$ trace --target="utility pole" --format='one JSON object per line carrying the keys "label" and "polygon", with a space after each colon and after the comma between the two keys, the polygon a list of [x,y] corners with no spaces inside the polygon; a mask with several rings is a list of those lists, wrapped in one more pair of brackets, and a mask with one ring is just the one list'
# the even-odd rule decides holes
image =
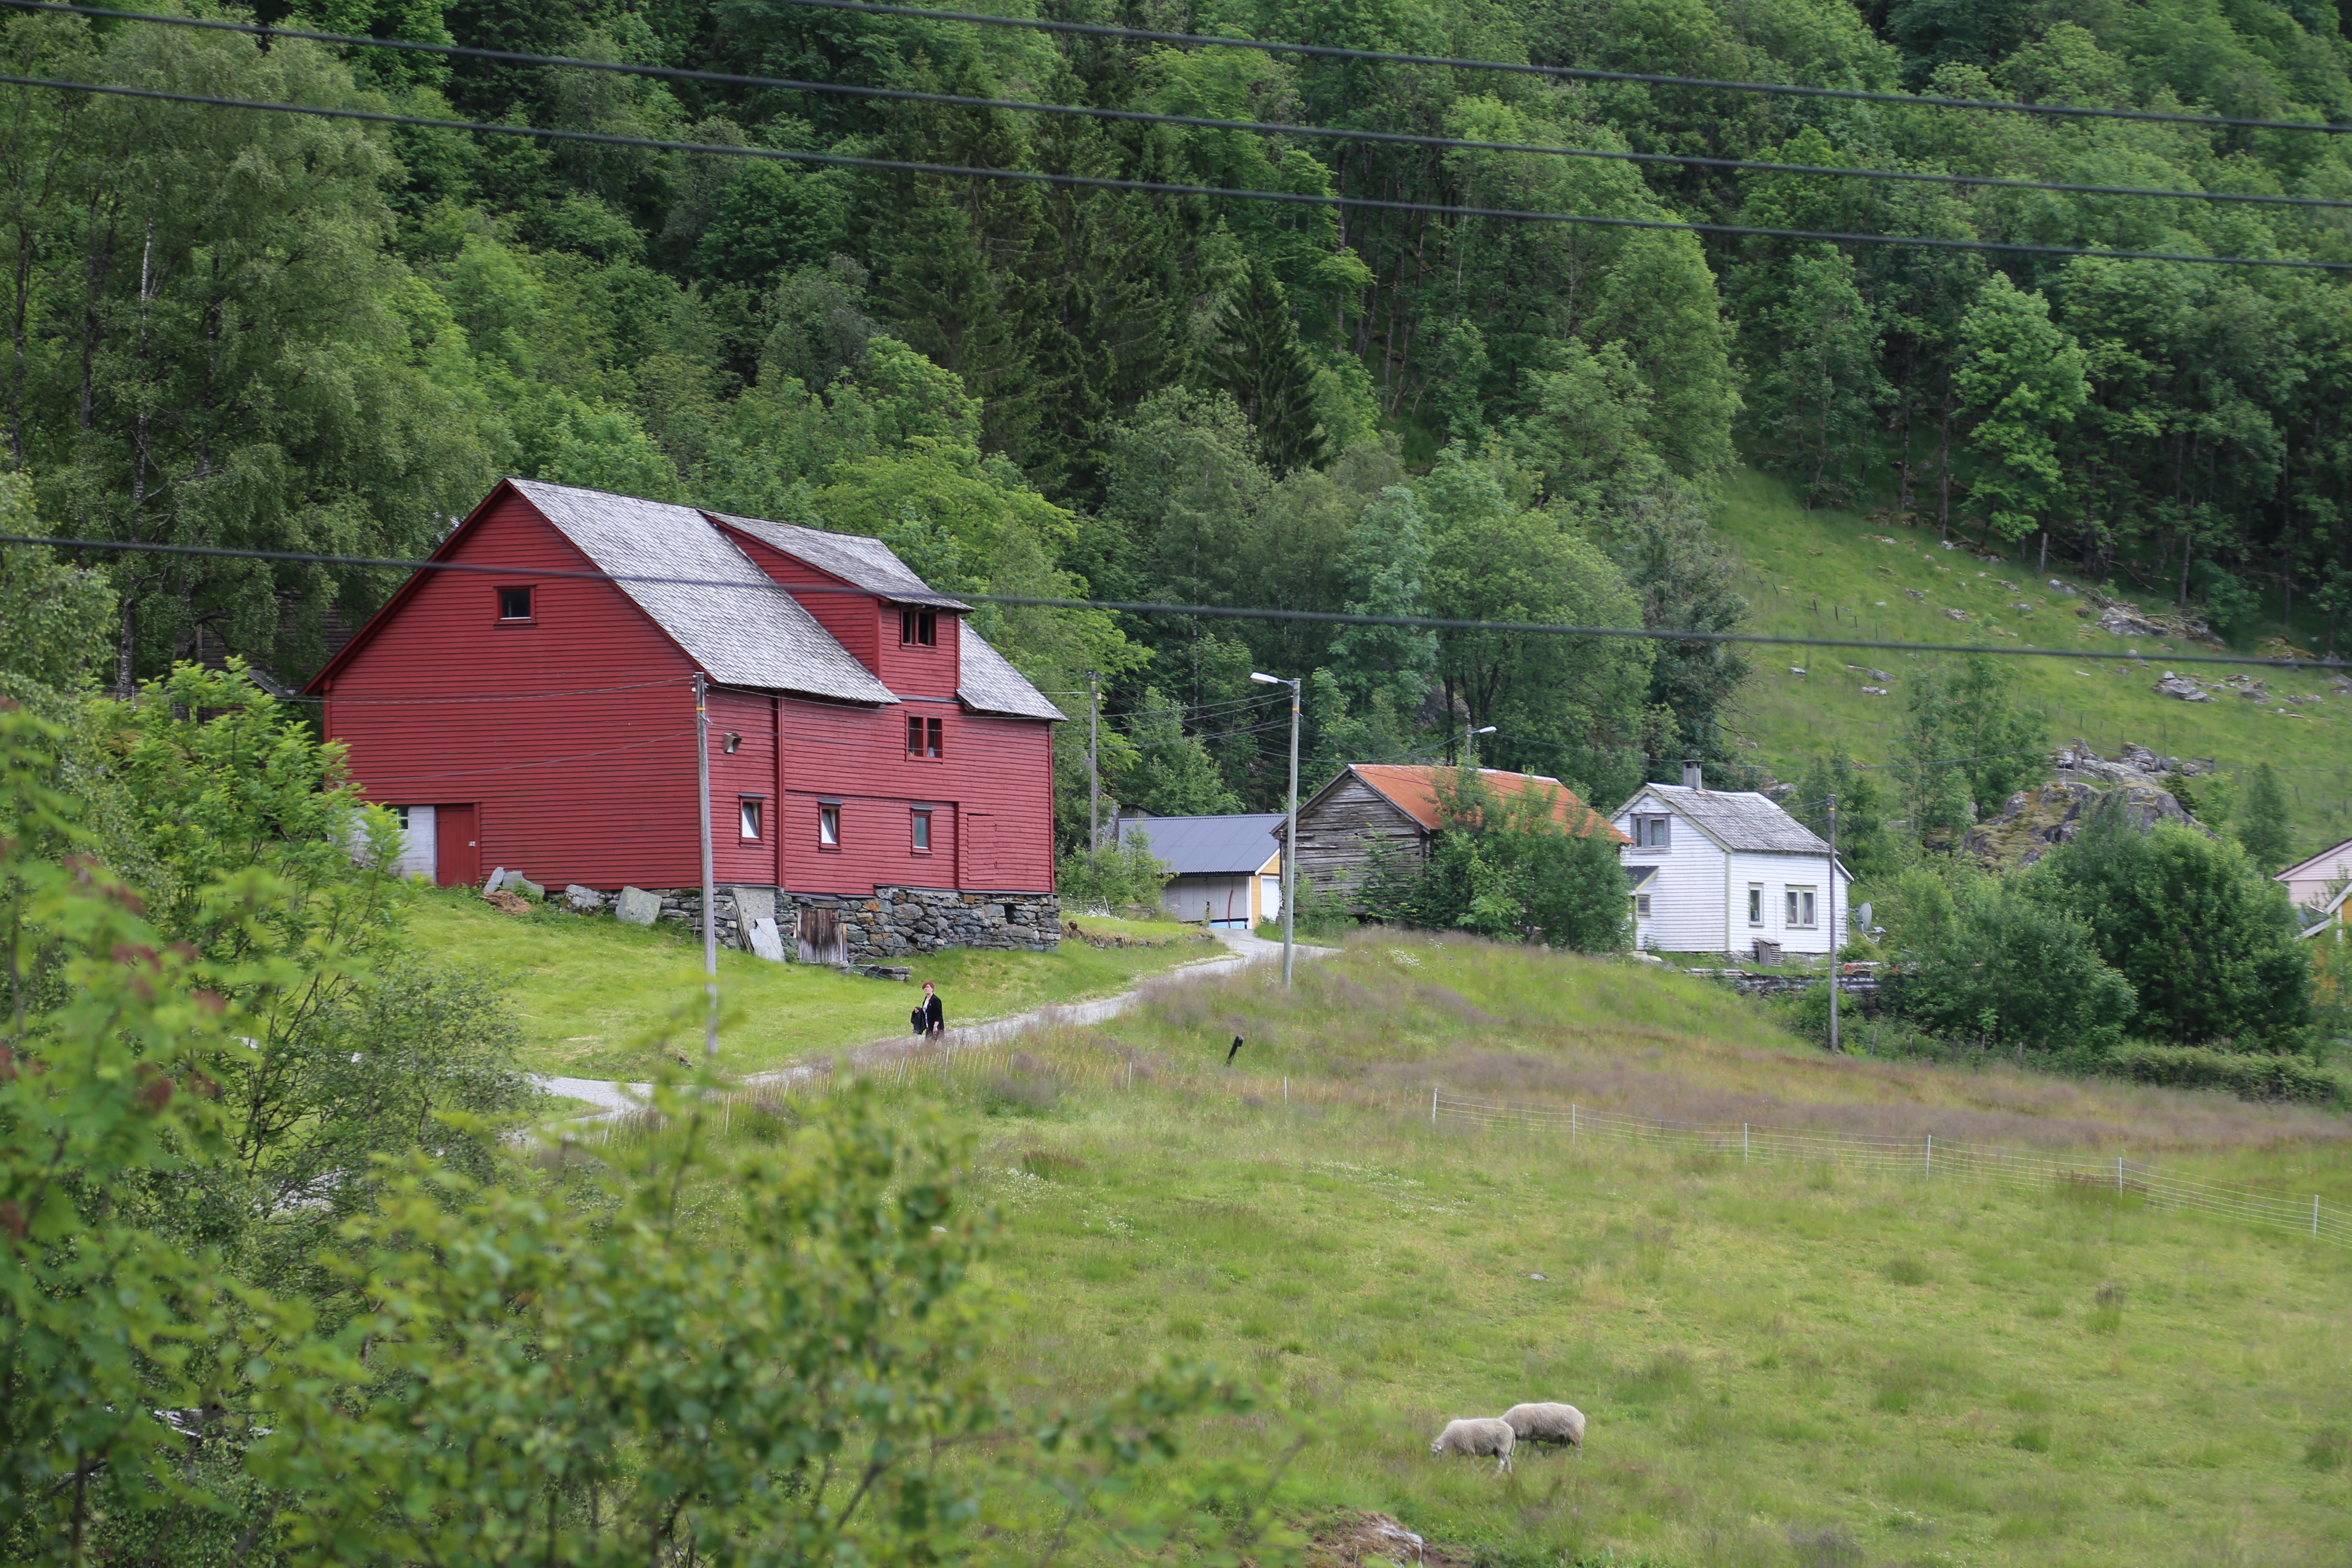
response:
{"label": "utility pole", "polygon": [[1089,854],[1099,850],[1098,815],[1099,790],[1097,739],[1098,673],[1090,669],[1087,673],[1089,706],[1088,756],[1089,782]]}
{"label": "utility pole", "polygon": [[1829,1046],[1833,1054],[1840,1051],[1840,989],[1839,979],[1837,828],[1835,794],[1828,795],[1827,814],[1831,856],[1829,877],[1830,978],[1831,982]]}
{"label": "utility pole", "polygon": [[1481,727],[1465,729],[1464,753],[1464,766],[1466,771],[1475,772],[1475,736],[1496,732],[1496,726],[1490,724]]}
{"label": "utility pole", "polygon": [[1288,686],[1291,693],[1286,833],[1282,852],[1283,952],[1283,978],[1286,990],[1292,988],[1295,953],[1295,906],[1298,776],[1298,754],[1301,679],[1286,679],[1253,671],[1252,681]]}
{"label": "utility pole", "polygon": [[695,675],[701,880],[701,915],[708,1005],[705,1034],[706,1058],[715,1058],[718,1050],[719,1002],[716,931],[715,886],[709,748],[708,679],[699,671]]}

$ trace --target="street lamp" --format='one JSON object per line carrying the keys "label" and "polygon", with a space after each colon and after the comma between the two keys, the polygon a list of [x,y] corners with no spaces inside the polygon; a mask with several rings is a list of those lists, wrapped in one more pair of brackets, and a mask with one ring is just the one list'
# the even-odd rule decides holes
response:
{"label": "street lamp", "polygon": [[1294,915],[1296,876],[1299,710],[1301,682],[1297,679],[1288,679],[1254,671],[1249,679],[1257,683],[1289,687],[1291,697],[1287,816],[1282,859],[1283,945],[1283,980],[1286,990],[1292,987],[1294,959]]}
{"label": "street lamp", "polygon": [[1490,725],[1466,730],[1465,739],[1465,767],[1475,767],[1475,738],[1479,735],[1495,733],[1497,726]]}

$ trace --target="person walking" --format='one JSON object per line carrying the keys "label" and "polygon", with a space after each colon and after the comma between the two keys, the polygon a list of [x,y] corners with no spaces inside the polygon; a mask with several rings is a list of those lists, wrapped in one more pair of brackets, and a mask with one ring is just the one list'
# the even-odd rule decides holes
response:
{"label": "person walking", "polygon": [[923,984],[923,1002],[910,1013],[910,1023],[916,1037],[938,1037],[944,1033],[943,1006],[932,983],[928,981]]}

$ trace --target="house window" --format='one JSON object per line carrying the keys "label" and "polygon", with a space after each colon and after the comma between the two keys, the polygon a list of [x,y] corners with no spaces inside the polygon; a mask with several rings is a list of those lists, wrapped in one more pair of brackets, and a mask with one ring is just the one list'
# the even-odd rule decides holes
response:
{"label": "house window", "polygon": [[821,804],[819,809],[819,842],[821,847],[838,848],[840,845],[840,807],[838,804]]}
{"label": "house window", "polygon": [[1816,924],[1815,912],[1815,889],[1808,887],[1791,887],[1785,889],[1786,906],[1786,924],[1791,928],[1811,928]]}
{"label": "house window", "polygon": [[1634,912],[1637,918],[1647,919],[1652,915],[1652,895],[1637,894],[1634,898]]}
{"label": "house window", "polygon": [[911,848],[915,853],[929,854],[931,850],[932,814],[930,810],[919,808],[911,811]]}
{"label": "house window", "polygon": [[900,641],[903,646],[935,647],[937,642],[937,612],[903,609],[900,614]]}
{"label": "house window", "polygon": [[908,717],[907,721],[907,753],[912,757],[938,759],[943,755],[943,720],[937,718]]}
{"label": "house window", "polygon": [[745,840],[759,840],[761,837],[763,801],[758,797],[742,797],[739,803],[740,837]]}
{"label": "house window", "polygon": [[1747,920],[1749,926],[1759,927],[1763,924],[1763,884],[1752,883],[1748,886],[1747,901]]}
{"label": "house window", "polygon": [[527,586],[498,588],[499,620],[502,622],[528,622],[533,619],[533,588]]}
{"label": "house window", "polygon": [[1639,816],[1635,820],[1634,845],[1638,847],[1669,847],[1671,817],[1664,816]]}

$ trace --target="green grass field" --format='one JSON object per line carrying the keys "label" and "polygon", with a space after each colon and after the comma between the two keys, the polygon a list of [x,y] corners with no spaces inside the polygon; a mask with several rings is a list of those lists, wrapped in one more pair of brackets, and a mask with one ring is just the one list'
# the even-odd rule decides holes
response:
{"label": "green grass field", "polygon": [[[534,1071],[576,1077],[644,1079],[655,1071],[683,1039],[699,1043],[703,954],[698,939],[679,926],[630,928],[608,917],[583,918],[543,907],[524,917],[504,914],[462,890],[419,894],[409,918],[410,934],[426,952],[491,973],[503,981],[524,1031],[523,1066]],[[955,1025],[1122,992],[1139,979],[1223,951],[1192,927],[1150,922],[1088,921],[1166,946],[1101,949],[1067,940],[1055,954],[959,949],[920,960],[908,984],[878,982],[814,965],[770,963],[731,950],[719,953],[723,1026],[719,1067],[729,1073],[758,1072],[810,1054],[903,1035],[922,980],[935,982]]]}
{"label": "green grass field", "polygon": [[[2032,557],[1989,563],[1969,549],[1942,550],[1936,531],[1828,509],[1806,511],[1780,481],[1748,470],[1728,484],[1716,521],[1743,562],[1741,589],[1754,605],[1748,629],[1791,635],[2066,649],[2081,658],[2013,659],[2023,699],[2046,715],[2053,744],[2081,738],[2111,757],[2127,739],[2168,755],[2212,758],[2230,770],[2271,762],[2285,785],[2300,852],[2311,853],[2352,835],[2352,703],[2320,673],[2250,669],[2274,695],[2317,694],[2322,700],[2305,706],[2220,695],[2210,703],[2185,703],[2151,689],[2169,654],[2207,651],[2172,643],[2113,637],[2074,615],[2085,600],[2048,588],[2051,577],[2078,587],[2092,585],[2068,571],[2035,572]],[[1877,651],[1769,647],[1748,650],[1757,668],[1727,721],[1757,745],[1756,757],[1784,778],[1794,778],[1816,751],[1839,745],[1864,763],[1891,758],[1908,680],[1934,657]],[[2112,592],[2152,613],[2169,609],[2166,597],[2119,585]],[[2242,671],[2210,666],[2195,672],[2210,679]],[[1871,681],[1864,668],[1890,672],[1892,682]],[[1885,698],[1864,694],[1864,683],[1888,686]],[[2242,653],[2263,652],[2257,640],[2242,639]],[[2136,642],[2146,667],[2129,658]]]}
{"label": "green grass field", "polygon": [[[1284,1417],[1213,1422],[1194,1440],[1269,1456],[1301,1436],[1276,1495],[1309,1531],[1346,1509],[1389,1511],[1448,1551],[1431,1562],[1689,1565],[2343,1563],[2352,1545],[2352,1370],[2342,1350],[2352,1255],[2304,1240],[2141,1207],[2105,1190],[2027,1191],[1669,1155],[1542,1134],[1431,1128],[1428,1088],[1699,1119],[1914,1132],[2110,1152],[2352,1200],[2352,1142],[2340,1118],[2129,1087],[1824,1056],[1780,1033],[1759,1010],[1688,976],[1458,942],[1367,936],[1302,973],[1290,998],[1265,968],[1170,987],[1108,1026],[1036,1036],[1022,1048],[891,1068],[885,1093],[940,1101],[977,1132],[981,1189],[1004,1219],[989,1280],[1008,1299],[1007,1363],[1042,1394],[1074,1397],[1116,1385],[1163,1352],[1209,1355],[1280,1395]],[[1443,1420],[1539,1397],[1576,1403],[1592,1423],[1582,1458],[1523,1458],[1514,1476],[1430,1459],[1425,1446]],[[1221,1066],[1232,1034],[1248,1037],[1236,1070]]]}

